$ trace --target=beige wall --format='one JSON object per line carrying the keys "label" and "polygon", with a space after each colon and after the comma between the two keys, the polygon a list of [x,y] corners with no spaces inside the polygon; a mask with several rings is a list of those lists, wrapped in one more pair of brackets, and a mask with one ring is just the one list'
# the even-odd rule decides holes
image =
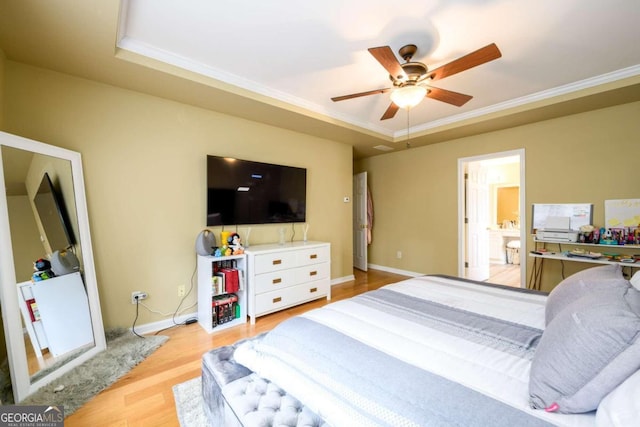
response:
{"label": "beige wall", "polygon": [[[634,163],[640,154],[639,144],[640,126],[640,102],[623,105],[456,140],[443,143],[370,158],[356,163],[354,172],[367,171],[375,208],[375,223],[369,257],[371,263],[413,272],[457,275],[458,245],[457,225],[458,221],[457,162],[460,158],[524,148],[526,160],[526,213],[530,211],[532,203],[594,203],[594,224],[601,225],[604,221],[604,199],[640,198],[640,169]],[[561,264],[549,261],[544,266],[543,281],[544,289],[548,290],[561,279]],[[564,270],[566,276],[587,265],[567,262]],[[529,238],[523,252],[531,250],[533,242]],[[396,250],[402,250],[403,259],[395,259]],[[530,257],[523,257],[528,262],[527,271],[530,275],[531,265]],[[530,218],[527,218],[526,228],[530,230]]]}
{"label": "beige wall", "polygon": [[5,84],[4,80],[6,59],[4,51],[0,48],[0,130],[3,126],[4,116],[3,112],[4,110],[4,98]]}
{"label": "beige wall", "polygon": [[[213,154],[307,168],[307,219],[310,226],[308,239],[330,241],[332,245],[332,279],[339,279],[352,275],[352,206],[343,202],[343,196],[352,196],[352,149],[347,145],[256,123],[170,101],[12,62],[5,61],[5,105],[3,130],[55,145],[78,151],[82,154],[89,215],[103,316],[107,327],[130,326],[135,314],[134,306],[129,303],[132,290],[143,290],[149,293],[147,305],[167,315],[153,314],[141,309],[139,325],[170,317],[178,303],[177,289],[180,284],[189,286],[195,266],[194,238],[205,226],[206,184],[206,154]],[[279,226],[253,226],[251,233],[251,244],[277,241]],[[192,305],[196,302],[195,289],[184,305]],[[302,224],[296,226],[296,240],[302,239]],[[292,238],[291,225],[287,225],[287,237]],[[241,236],[247,231],[242,225],[238,230]]]}

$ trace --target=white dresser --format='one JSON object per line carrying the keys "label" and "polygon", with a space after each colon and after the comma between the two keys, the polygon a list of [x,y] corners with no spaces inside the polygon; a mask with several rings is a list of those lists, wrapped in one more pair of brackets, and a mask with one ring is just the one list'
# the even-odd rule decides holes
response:
{"label": "white dresser", "polygon": [[330,251],[330,244],[323,242],[291,242],[283,245],[271,244],[251,246],[245,250],[247,256],[248,312],[252,324],[260,316],[313,300],[325,297],[331,300],[330,277],[331,270]]}

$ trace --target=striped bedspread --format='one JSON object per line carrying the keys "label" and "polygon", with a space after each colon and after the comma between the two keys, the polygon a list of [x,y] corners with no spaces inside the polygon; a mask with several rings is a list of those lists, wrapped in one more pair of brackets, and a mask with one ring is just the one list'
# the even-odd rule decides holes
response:
{"label": "striped bedspread", "polygon": [[248,341],[236,349],[235,360],[288,391],[334,426],[545,426],[550,425],[593,426],[593,416],[552,414],[528,408],[528,381],[530,364],[544,324],[544,295],[509,290],[435,276],[425,276],[398,283],[314,310],[285,321],[260,339]]}

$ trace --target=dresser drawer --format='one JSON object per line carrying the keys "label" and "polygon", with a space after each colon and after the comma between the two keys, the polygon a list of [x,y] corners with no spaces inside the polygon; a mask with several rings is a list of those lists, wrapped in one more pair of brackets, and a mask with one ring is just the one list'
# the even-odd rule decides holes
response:
{"label": "dresser drawer", "polygon": [[318,247],[303,249],[296,252],[297,260],[297,265],[299,266],[328,262],[330,259],[330,249],[328,245]]}
{"label": "dresser drawer", "polygon": [[330,286],[330,281],[327,277],[327,279],[310,282],[304,284],[298,285],[292,288],[292,293],[295,297],[297,301],[308,301],[326,296],[328,294]]}
{"label": "dresser drawer", "polygon": [[302,303],[308,301],[326,296],[329,288],[329,280],[321,280],[317,281],[269,292],[266,292],[255,297],[255,314],[259,315]]}
{"label": "dresser drawer", "polygon": [[283,270],[256,275],[254,281],[255,289],[252,291],[256,294],[260,294],[266,292],[291,286],[297,284],[295,270],[290,269],[288,270]]}
{"label": "dresser drawer", "polygon": [[255,270],[250,274],[259,274],[292,268],[296,266],[296,253],[289,251],[284,251],[282,252],[276,252],[256,255],[254,264]]}
{"label": "dresser drawer", "polygon": [[330,277],[330,263],[324,263],[322,264],[317,264],[309,265],[301,267],[295,269],[295,283],[298,284],[324,279]]}
{"label": "dresser drawer", "polygon": [[297,303],[294,292],[295,286],[263,293],[255,296],[255,314],[260,315],[269,312],[275,311]]}

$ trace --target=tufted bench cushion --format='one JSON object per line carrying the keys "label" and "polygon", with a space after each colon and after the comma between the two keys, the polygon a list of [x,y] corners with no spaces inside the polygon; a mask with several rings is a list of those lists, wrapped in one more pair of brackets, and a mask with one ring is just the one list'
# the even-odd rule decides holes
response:
{"label": "tufted bench cushion", "polygon": [[313,427],[326,425],[320,417],[301,404],[299,401],[271,382],[260,377],[255,372],[247,376],[234,381],[223,387],[222,392],[225,400],[245,427],[262,426],[304,426]]}
{"label": "tufted bench cushion", "polygon": [[205,409],[208,417],[213,425],[252,427],[284,426],[312,427],[328,425],[319,416],[304,406],[299,401],[271,382],[259,376],[233,360],[235,345],[217,348],[203,355],[202,372],[202,391]]}

